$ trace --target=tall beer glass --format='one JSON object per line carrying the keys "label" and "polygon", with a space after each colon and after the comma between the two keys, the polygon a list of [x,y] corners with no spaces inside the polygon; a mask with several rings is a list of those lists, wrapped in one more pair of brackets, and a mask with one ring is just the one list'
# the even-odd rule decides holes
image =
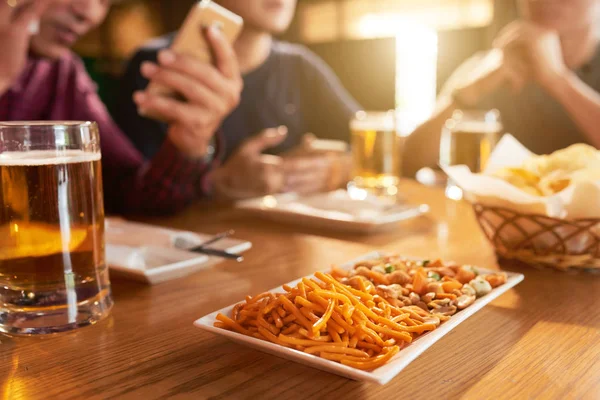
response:
{"label": "tall beer glass", "polygon": [[112,303],[108,271],[105,262],[104,217],[99,136],[97,124],[88,122],[0,122],[0,332],[16,335],[31,335],[63,332],[95,323],[109,314]]}
{"label": "tall beer glass", "polygon": [[395,197],[398,192],[398,185],[401,174],[403,139],[397,131],[396,117],[394,111],[384,112],[371,112],[359,111],[350,123],[353,160],[353,179],[348,188],[350,193],[362,190],[380,196],[388,196]]}
{"label": "tall beer glass", "polygon": [[498,110],[483,111],[475,110],[458,110],[453,113],[452,118],[447,121],[442,133],[440,149],[440,164],[444,166],[461,165],[466,165],[475,173],[479,173],[484,170],[490,156],[502,134],[503,128]]}
{"label": "tall beer glass", "polygon": [[[440,157],[439,161],[442,166],[464,165],[468,166],[472,172],[477,173],[483,172],[494,149],[503,133],[503,128],[498,110],[458,110],[453,113],[452,118],[447,121],[443,129],[440,144]],[[446,189],[446,196],[459,201],[463,195],[462,190],[449,180]]]}

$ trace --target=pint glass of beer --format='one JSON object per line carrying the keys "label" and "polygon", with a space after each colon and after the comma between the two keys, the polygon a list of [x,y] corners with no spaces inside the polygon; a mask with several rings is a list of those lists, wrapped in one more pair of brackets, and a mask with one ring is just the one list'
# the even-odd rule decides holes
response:
{"label": "pint glass of beer", "polygon": [[397,131],[395,111],[383,112],[371,112],[359,111],[350,123],[353,160],[353,179],[348,187],[350,194],[359,191],[363,191],[380,196],[388,196],[395,197],[398,192],[398,185],[401,174],[403,139]]}
{"label": "pint glass of beer", "polygon": [[479,173],[483,171],[492,152],[500,138],[503,129],[498,110],[482,111],[474,110],[468,111],[458,110],[453,113],[452,118],[447,121],[443,130],[440,147],[440,164],[444,166],[461,165],[467,165],[473,173]]}
{"label": "pint glass of beer", "polygon": [[16,335],[31,335],[63,332],[95,323],[109,314],[112,304],[109,278],[105,260],[104,217],[99,136],[97,124],[88,122],[0,122],[0,332]]}
{"label": "pint glass of beer", "polygon": [[[484,170],[491,155],[503,132],[503,128],[498,110],[483,111],[479,110],[458,110],[453,113],[452,118],[447,121],[443,129],[440,144],[440,166],[467,165],[473,173],[479,173]],[[446,195],[455,200],[462,198],[462,191],[451,182],[447,182]]]}

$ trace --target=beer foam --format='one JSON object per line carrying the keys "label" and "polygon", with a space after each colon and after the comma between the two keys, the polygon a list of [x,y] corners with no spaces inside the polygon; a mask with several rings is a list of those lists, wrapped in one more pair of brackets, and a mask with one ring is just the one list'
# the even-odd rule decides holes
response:
{"label": "beer foam", "polygon": [[500,122],[470,121],[460,121],[453,130],[468,133],[500,133],[503,127]]}
{"label": "beer foam", "polygon": [[379,117],[381,118],[370,118],[362,120],[356,119],[352,120],[350,124],[351,130],[356,131],[395,131],[395,121],[391,118]]}
{"label": "beer foam", "polygon": [[60,151],[52,150],[35,150],[37,151],[15,152],[6,152],[0,153],[0,166],[32,166],[51,165],[66,164],[97,161],[101,159],[101,153],[92,153],[79,150],[64,150]]}

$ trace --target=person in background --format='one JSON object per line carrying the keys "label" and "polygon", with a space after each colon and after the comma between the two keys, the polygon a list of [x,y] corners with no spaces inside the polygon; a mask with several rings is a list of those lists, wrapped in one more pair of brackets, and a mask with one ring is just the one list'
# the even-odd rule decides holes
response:
{"label": "person in background", "polygon": [[[321,138],[349,140],[349,121],[359,107],[326,64],[304,47],[274,40],[273,35],[282,33],[288,28],[295,12],[296,0],[215,0],[221,5],[244,18],[244,27],[233,47],[240,67],[235,73],[244,84],[239,105],[225,116],[220,125],[220,160],[223,164],[210,174],[215,196],[223,198],[236,199],[288,191],[310,193],[337,188],[347,180],[348,155],[343,153],[336,156],[307,150],[313,137],[308,131]],[[182,79],[178,72],[168,70],[174,65],[178,65],[179,56],[168,50],[175,33],[154,40],[134,56],[122,81],[122,103],[117,108],[116,119],[138,148],[148,157],[157,152],[167,136],[167,125],[138,115],[138,110],[157,112],[171,119],[177,118],[177,111],[174,106],[181,103],[144,92],[149,79],[173,88],[189,101],[199,97],[207,107],[222,110],[227,98],[220,90],[219,68],[207,65],[196,81]]]}
{"label": "person in background", "polygon": [[417,129],[408,140],[407,151],[412,157],[406,159],[405,170],[413,175],[420,167],[435,165],[438,161],[440,134],[444,123],[456,109],[499,109],[506,133],[511,133],[528,148],[537,154],[547,154],[575,143],[584,142],[600,148],[600,55],[598,32],[600,17],[598,0],[519,0],[518,5],[522,18],[508,25],[495,39],[493,50],[473,57],[463,64],[451,77],[440,94],[435,115]]}
{"label": "person in background", "polygon": [[[165,139],[148,162],[113,121],[96,93],[96,87],[86,72],[80,59],[71,52],[70,48],[79,37],[100,24],[104,19],[110,6],[110,0],[33,0],[14,8],[6,1],[0,1],[0,49],[4,50],[0,62],[0,120],[77,120],[97,122],[100,130],[105,203],[107,212],[159,214],[177,211],[201,195],[204,191],[206,172],[211,166],[204,160],[213,130],[195,130],[195,117],[207,111],[204,104],[191,101],[181,108],[169,126]],[[204,123],[213,125],[234,108],[241,89],[241,80],[234,77],[221,79],[222,89],[233,101],[222,105],[221,114],[212,111]],[[237,62],[228,43],[219,33],[211,31],[206,35],[222,68],[237,70]],[[197,71],[203,67],[193,59],[183,58],[177,69],[178,73],[192,81],[196,80]],[[31,37],[30,24],[39,19],[39,32]],[[165,71],[176,69],[164,66]]]}

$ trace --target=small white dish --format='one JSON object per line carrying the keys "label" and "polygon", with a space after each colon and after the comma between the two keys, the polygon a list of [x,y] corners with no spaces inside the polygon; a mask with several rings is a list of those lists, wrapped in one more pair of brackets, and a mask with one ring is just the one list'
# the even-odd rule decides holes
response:
{"label": "small white dish", "polygon": [[[176,248],[175,243],[178,239],[182,239],[192,247],[201,244],[213,236],[206,234],[199,234],[187,231],[173,230],[151,225],[131,222],[120,219],[107,218],[106,223],[106,261],[112,273],[127,278],[151,284],[155,284],[189,275],[197,271],[211,267],[223,259]],[[237,255],[253,247],[251,242],[226,237],[208,248],[223,250]]]}
{"label": "small white dish", "polygon": [[351,198],[346,190],[341,189],[336,191],[306,196],[301,196],[295,193],[267,196],[238,202],[236,206],[241,209],[247,210],[271,220],[292,223],[310,227],[366,234],[392,229],[398,222],[418,217],[430,211],[428,205],[391,204],[375,196],[368,196],[364,199],[359,200]]}
{"label": "small white dish", "polygon": [[[485,306],[516,285],[525,278],[522,274],[507,272],[507,283],[493,290],[488,294],[476,300],[472,305],[456,314],[448,321],[435,330],[420,337],[401,351],[387,364],[372,371],[363,371],[296,350],[283,347],[273,343],[261,340],[223,329],[214,327],[216,316],[219,312],[229,316],[235,304],[205,316],[194,322],[195,327],[223,336],[233,341],[259,350],[280,357],[355,380],[377,383],[382,385],[388,383],[422,353],[454,328]],[[356,262],[381,257],[382,253],[374,252],[342,265],[340,268],[351,269]],[[269,291],[274,292],[284,292],[282,286]],[[295,285],[302,279],[298,279],[287,284],[291,286]],[[484,269],[478,268],[482,272],[493,272]]]}

